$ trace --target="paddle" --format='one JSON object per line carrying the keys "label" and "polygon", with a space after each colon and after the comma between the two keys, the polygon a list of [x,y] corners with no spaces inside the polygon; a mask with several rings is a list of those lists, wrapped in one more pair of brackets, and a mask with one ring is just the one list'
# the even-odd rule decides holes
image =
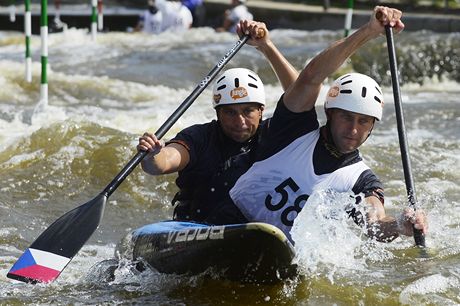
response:
{"label": "paddle", "polygon": [[[31,245],[22,255],[13,266],[6,277],[30,283],[45,282],[50,282],[57,278],[71,260],[78,252],[97,228],[102,218],[107,199],[149,152],[139,151],[100,194],[90,201],[66,213],[49,226]],[[216,76],[228,62],[241,48],[248,40],[250,36],[244,36],[230,49],[211,71],[199,84],[157,131],[155,134],[160,140],[180,117],[192,104],[199,95]]]}
{"label": "paddle", "polygon": [[[417,203],[413,178],[411,169],[405,125],[403,116],[403,112],[399,82],[397,71],[397,63],[396,59],[392,28],[389,25],[385,26],[390,66],[395,107],[396,113],[398,133],[403,167],[406,187],[409,203],[415,210],[417,207]],[[421,230],[414,228],[414,237],[416,245],[425,248],[425,237]]]}

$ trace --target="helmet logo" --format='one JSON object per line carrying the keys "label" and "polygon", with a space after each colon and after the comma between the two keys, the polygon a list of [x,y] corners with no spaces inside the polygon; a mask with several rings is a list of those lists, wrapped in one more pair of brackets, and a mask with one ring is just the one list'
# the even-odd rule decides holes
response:
{"label": "helmet logo", "polygon": [[230,91],[230,96],[235,100],[243,98],[247,96],[248,96],[248,94],[247,90],[243,87],[237,87]]}
{"label": "helmet logo", "polygon": [[217,104],[220,102],[222,96],[220,95],[222,94],[215,94],[214,96],[213,94],[213,99],[216,105]]}
{"label": "helmet logo", "polygon": [[338,86],[334,86],[329,89],[328,96],[334,98],[338,96],[339,94],[339,88]]}

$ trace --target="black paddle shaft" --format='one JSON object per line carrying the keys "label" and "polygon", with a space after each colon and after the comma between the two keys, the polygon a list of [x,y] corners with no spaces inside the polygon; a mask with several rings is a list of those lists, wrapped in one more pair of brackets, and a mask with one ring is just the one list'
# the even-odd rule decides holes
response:
{"label": "black paddle shaft", "polygon": [[[397,63],[394,44],[392,27],[386,25],[385,29],[386,31],[387,45],[388,49],[392,83],[396,116],[398,133],[403,167],[406,187],[409,203],[415,210],[417,207],[417,203],[415,191],[414,180],[412,174],[406,131],[405,127],[401,97],[398,74]],[[415,228],[414,229],[414,238],[417,246],[425,247],[425,237],[421,231]]]}
{"label": "black paddle shaft", "polygon": [[[236,43],[224,56],[210,72],[199,84],[157,131],[155,134],[158,139],[162,138],[182,115],[187,110],[206,87],[212,81],[228,62],[241,48],[245,44],[249,38],[249,36],[245,35],[238,41]],[[143,159],[148,153],[147,151],[139,151],[107,186],[102,193],[108,198]]]}

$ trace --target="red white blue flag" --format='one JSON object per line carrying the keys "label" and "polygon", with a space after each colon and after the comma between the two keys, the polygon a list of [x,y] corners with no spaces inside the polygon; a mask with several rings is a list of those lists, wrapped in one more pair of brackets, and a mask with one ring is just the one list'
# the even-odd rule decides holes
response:
{"label": "red white blue flag", "polygon": [[56,254],[36,249],[29,248],[21,256],[8,273],[8,277],[14,278],[22,281],[39,282],[47,283],[52,281],[58,277],[61,272],[71,260],[71,258],[64,257]]}

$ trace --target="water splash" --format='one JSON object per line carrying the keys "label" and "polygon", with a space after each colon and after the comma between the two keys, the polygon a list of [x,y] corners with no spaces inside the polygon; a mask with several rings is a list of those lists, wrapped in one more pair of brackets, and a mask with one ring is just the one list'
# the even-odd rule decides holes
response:
{"label": "water splash", "polygon": [[368,261],[380,261],[391,257],[390,253],[386,251],[382,244],[367,238],[363,230],[355,224],[346,211],[353,207],[365,215],[364,206],[355,204],[355,196],[349,193],[338,193],[328,190],[320,190],[313,193],[294,222],[291,234],[295,244],[296,256],[295,261],[298,265],[301,273],[310,276],[326,275],[333,284],[335,275],[340,277],[347,276],[353,278],[357,271],[361,273],[368,272]]}

